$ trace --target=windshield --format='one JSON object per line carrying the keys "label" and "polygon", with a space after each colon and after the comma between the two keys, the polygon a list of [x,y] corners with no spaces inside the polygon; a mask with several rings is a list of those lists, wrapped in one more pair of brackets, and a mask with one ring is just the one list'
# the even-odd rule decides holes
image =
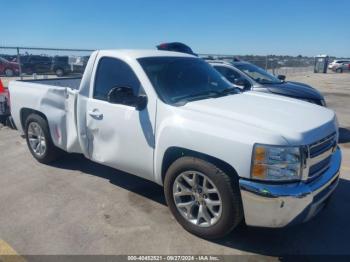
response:
{"label": "windshield", "polygon": [[150,57],[146,58],[140,58],[138,60],[154,87],[160,98],[166,103],[173,104],[180,102],[186,102],[213,97],[217,97],[223,95],[227,95],[233,93],[239,93],[238,89],[234,88],[231,84],[212,67],[207,63],[201,59],[188,57]]}
{"label": "windshield", "polygon": [[246,74],[251,78],[257,82],[261,84],[279,84],[283,82],[274,76],[270,74],[266,71],[261,68],[251,64],[234,64],[235,67],[242,71]]}

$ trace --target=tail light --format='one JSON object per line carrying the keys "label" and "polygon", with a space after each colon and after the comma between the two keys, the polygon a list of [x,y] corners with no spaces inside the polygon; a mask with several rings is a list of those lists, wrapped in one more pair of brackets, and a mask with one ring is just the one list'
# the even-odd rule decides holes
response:
{"label": "tail light", "polygon": [[2,83],[1,77],[0,79],[0,94],[1,94],[5,93],[5,89]]}
{"label": "tail light", "polygon": [[2,96],[5,101],[4,102],[4,106],[3,104],[4,109],[1,111],[8,112],[6,111],[10,110],[10,94],[8,89],[5,89],[1,79],[0,77],[0,96]]}

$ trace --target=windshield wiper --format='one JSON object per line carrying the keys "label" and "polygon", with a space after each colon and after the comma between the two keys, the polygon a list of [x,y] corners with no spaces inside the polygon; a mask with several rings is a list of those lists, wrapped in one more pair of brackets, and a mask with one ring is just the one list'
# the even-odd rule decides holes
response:
{"label": "windshield wiper", "polygon": [[230,94],[236,94],[241,92],[237,89],[239,88],[226,88],[228,89],[221,90],[218,95],[219,96],[224,96]]}
{"label": "windshield wiper", "polygon": [[228,88],[220,91],[214,90],[212,90],[205,92],[198,93],[190,95],[177,98],[177,99],[175,102],[175,104],[179,105],[183,105],[187,103],[188,102],[197,100],[201,99],[212,98],[216,98],[224,96],[231,94],[236,94],[240,92],[235,88]]}
{"label": "windshield wiper", "polygon": [[264,79],[260,79],[256,81],[261,84],[280,84],[283,82],[281,81],[271,81]]}
{"label": "windshield wiper", "polygon": [[211,90],[210,91],[198,93],[193,94],[180,97],[176,99],[176,104],[177,102],[186,101],[191,101],[196,100],[202,98],[210,98],[215,97],[219,95],[220,95],[220,93],[219,91]]}

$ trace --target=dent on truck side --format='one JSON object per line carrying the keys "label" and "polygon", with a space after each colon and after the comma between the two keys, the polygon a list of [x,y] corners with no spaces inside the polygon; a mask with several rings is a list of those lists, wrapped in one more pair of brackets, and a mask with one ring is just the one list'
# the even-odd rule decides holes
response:
{"label": "dent on truck side", "polygon": [[86,125],[85,106],[84,102],[88,97],[89,93],[91,73],[97,52],[94,52],[91,56],[83,76],[79,90],[73,90],[69,88],[51,85],[33,83],[26,81],[14,81],[10,83],[10,93],[13,98],[11,102],[11,111],[15,124],[23,135],[25,120],[23,117],[23,111],[27,117],[30,112],[41,114],[47,119],[53,143],[58,147],[68,152],[82,153],[87,157],[87,141],[84,132]]}
{"label": "dent on truck side", "polygon": [[87,101],[89,97],[93,71],[97,55],[98,55],[98,51],[94,51],[91,55],[86,66],[82,79],[78,93],[77,100],[76,108],[77,130],[78,138],[81,150],[85,157],[90,158],[88,145],[87,128],[86,109],[87,105]]}
{"label": "dent on truck side", "polygon": [[72,143],[66,135],[67,131],[70,127],[71,123],[69,116],[66,111],[66,100],[67,94],[66,89],[62,87],[58,87],[34,84],[29,82],[25,82],[15,81],[10,84],[10,91],[12,96],[16,98],[11,100],[11,112],[16,125],[21,133],[24,133],[25,123],[26,119],[23,117],[28,115],[31,113],[39,112],[44,115],[48,122],[52,139],[55,145],[63,149],[69,148]]}

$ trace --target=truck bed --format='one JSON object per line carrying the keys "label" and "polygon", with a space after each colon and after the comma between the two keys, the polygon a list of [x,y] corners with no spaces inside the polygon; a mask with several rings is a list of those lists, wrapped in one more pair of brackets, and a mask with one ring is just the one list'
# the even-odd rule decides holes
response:
{"label": "truck bed", "polygon": [[44,114],[48,122],[53,143],[58,147],[66,151],[71,152],[80,153],[81,151],[78,140],[76,125],[76,117],[75,112],[78,89],[82,78],[57,78],[55,79],[25,80],[19,81],[12,81],[9,83],[9,87],[11,98],[11,115],[18,129],[22,133],[24,133],[24,123],[22,120],[22,115],[33,110]]}
{"label": "truck bed", "polygon": [[70,78],[59,78],[47,79],[27,80],[19,80],[17,81],[23,82],[39,84],[51,86],[61,87],[65,87],[70,88],[74,90],[78,90],[80,85],[81,79],[83,78],[79,77]]}

